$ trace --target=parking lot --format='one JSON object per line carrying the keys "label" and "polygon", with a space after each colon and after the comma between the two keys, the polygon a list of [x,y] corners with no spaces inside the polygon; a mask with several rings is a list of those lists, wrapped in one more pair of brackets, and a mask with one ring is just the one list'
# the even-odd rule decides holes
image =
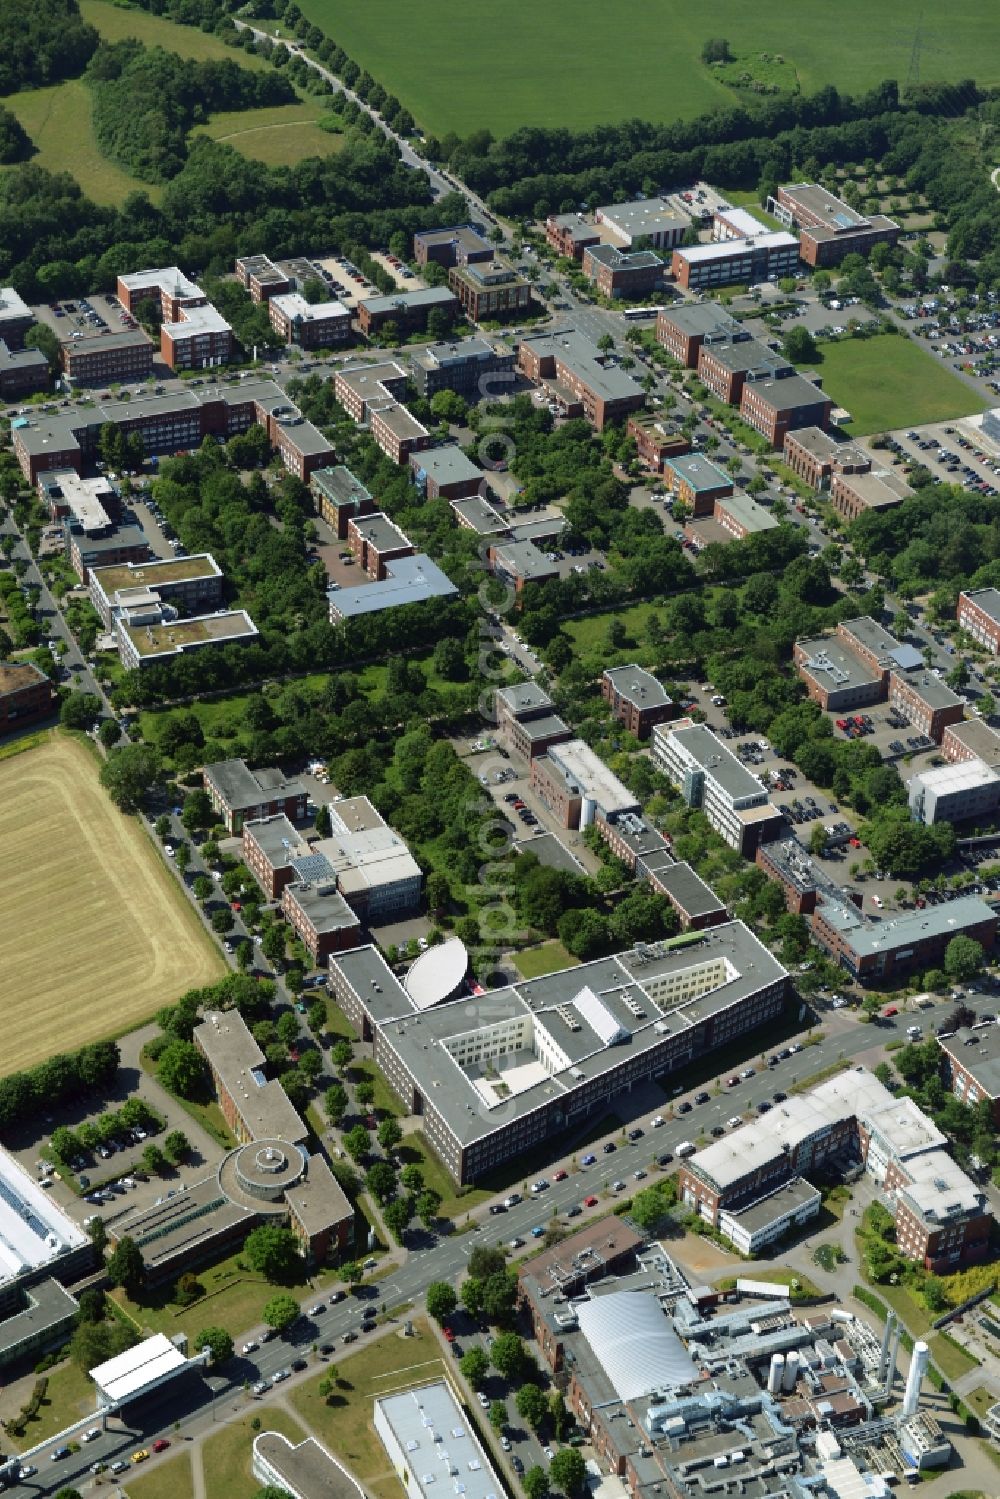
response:
{"label": "parking lot", "polygon": [[426,282],[409,268],[403,261],[387,250],[371,252],[371,259],[392,277],[397,287],[405,291],[426,289]]}
{"label": "parking lot", "polygon": [[47,305],[41,304],[38,309],[39,320],[51,327],[62,341],[105,333],[118,333],[135,329],[138,325],[135,319],[123,309],[115,296],[94,294],[89,297],[65,300]]}
{"label": "parking lot", "polygon": [[358,302],[379,294],[379,289],[345,256],[330,256],[314,260],[332,295],[349,309],[355,308]]}

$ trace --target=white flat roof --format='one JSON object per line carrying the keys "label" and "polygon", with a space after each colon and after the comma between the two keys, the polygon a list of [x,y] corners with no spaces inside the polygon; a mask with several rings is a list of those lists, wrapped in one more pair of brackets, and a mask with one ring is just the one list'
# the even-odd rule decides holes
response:
{"label": "white flat roof", "polygon": [[231,331],[231,327],[223,316],[210,304],[183,308],[181,318],[176,322],[165,322],[162,326],[169,337],[175,340],[198,336],[210,332],[218,333]]}
{"label": "white flat roof", "polygon": [[753,248],[776,250],[781,248],[798,247],[798,239],[784,230],[757,234],[752,237],[727,239],[689,247],[678,248],[675,252],[691,263],[736,256],[747,253]]}
{"label": "white flat roof", "polygon": [[86,1235],[50,1198],[32,1177],[6,1151],[0,1150],[0,1287],[23,1274],[52,1262],[68,1251],[77,1249],[86,1243]]}
{"label": "white flat roof", "polygon": [[910,786],[915,783],[927,790],[933,790],[938,796],[972,790],[998,781],[998,772],[977,758],[926,770],[913,777]]}
{"label": "white flat roof", "polygon": [[577,1313],[580,1327],[620,1399],[627,1402],[658,1390],[685,1385],[696,1376],[696,1365],[671,1326],[656,1296],[649,1292],[618,1291],[578,1304]]}
{"label": "white flat roof", "polygon": [[136,1396],[183,1368],[188,1362],[175,1345],[162,1333],[158,1333],[89,1371],[91,1379],[108,1401],[120,1402]]}
{"label": "white flat roof", "polygon": [[184,274],[176,265],[171,267],[149,269],[125,275],[120,278],[123,285],[131,291],[155,287],[176,298],[199,297],[203,295],[199,287],[188,278]]}
{"label": "white flat roof", "polygon": [[403,1481],[407,1492],[421,1499],[434,1499],[438,1492],[457,1495],[461,1499],[499,1499],[505,1491],[467,1416],[460,1406],[450,1386],[443,1379],[433,1383],[375,1398],[376,1411],[393,1435],[408,1469]]}
{"label": "white flat roof", "polygon": [[338,300],[314,304],[307,301],[305,297],[298,293],[278,294],[271,298],[271,303],[291,319],[299,318],[304,322],[329,320],[333,318],[350,317],[349,310]]}
{"label": "white flat roof", "polygon": [[595,801],[606,814],[634,808],[637,804],[635,797],[582,739],[573,739],[548,747],[547,756],[569,780],[577,783],[583,796]]}
{"label": "white flat roof", "polygon": [[716,210],[715,217],[722,220],[729,226],[745,237],[754,237],[769,232],[767,225],[743,207],[721,207]]}

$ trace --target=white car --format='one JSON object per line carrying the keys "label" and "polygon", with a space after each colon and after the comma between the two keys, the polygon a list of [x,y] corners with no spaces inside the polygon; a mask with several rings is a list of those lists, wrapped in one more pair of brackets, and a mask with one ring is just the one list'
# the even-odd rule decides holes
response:
{"label": "white car", "polygon": [[274,1372],[271,1377],[271,1382],[273,1386],[278,1384],[290,1376],[290,1370],[286,1369],[281,1369]]}
{"label": "white car", "polygon": [[650,1122],[650,1127],[655,1128],[663,1126],[665,1122],[664,1116],[660,1115],[656,1115]]}
{"label": "white car", "polygon": [[647,1173],[644,1169],[640,1168],[633,1173],[634,1180],[641,1180],[645,1179]]}
{"label": "white car", "polygon": [[481,1406],[484,1410],[488,1410],[490,1405],[489,1398],[481,1391],[477,1391],[477,1398]]}
{"label": "white car", "polygon": [[727,1120],[727,1128],[732,1129],[738,1128],[742,1123],[742,1119],[736,1115]]}
{"label": "white car", "polygon": [[545,1179],[540,1179],[533,1183],[532,1184],[530,1190],[533,1195],[536,1195],[546,1190],[549,1184]]}
{"label": "white car", "polygon": [[877,909],[883,909],[883,902],[881,898],[877,895],[872,896],[873,903]]}
{"label": "white car", "polygon": [[81,1435],[81,1442],[88,1443],[98,1438],[101,1434],[101,1428],[94,1427],[89,1429]]}
{"label": "white car", "polygon": [[252,1340],[244,1344],[241,1351],[243,1355],[248,1355],[258,1349],[260,1345],[257,1341]]}

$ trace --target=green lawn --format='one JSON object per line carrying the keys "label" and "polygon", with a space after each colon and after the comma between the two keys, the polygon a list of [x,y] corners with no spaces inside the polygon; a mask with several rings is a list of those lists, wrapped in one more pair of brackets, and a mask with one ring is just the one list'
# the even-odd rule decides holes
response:
{"label": "green lawn", "polygon": [[336,153],[343,147],[344,135],[331,133],[319,126],[319,120],[329,114],[320,98],[305,94],[297,103],[255,110],[224,112],[214,115],[210,122],[195,131],[231,146],[246,156],[270,166],[294,164],[308,157],[321,157]]}
{"label": "green lawn", "polygon": [[[229,1423],[205,1442],[202,1454],[206,1494],[212,1499],[249,1499],[260,1491],[260,1484],[251,1474],[252,1441],[256,1433],[251,1422],[258,1415],[262,1429],[279,1432],[295,1442],[301,1441],[307,1433],[283,1410],[270,1403],[260,1407],[256,1401],[249,1401],[247,1416]],[[170,1491],[151,1486],[148,1490],[138,1482],[127,1490],[131,1499],[172,1499]]]}
{"label": "green lawn", "polygon": [[887,335],[869,339],[849,339],[821,345],[823,360],[815,368],[822,377],[825,392],[852,414],[844,429],[858,436],[978,413],[988,405],[971,388],[908,337]]}
{"label": "green lawn", "polygon": [[191,1458],[186,1450],[174,1456],[158,1460],[152,1465],[140,1466],[134,1470],[135,1476],[126,1478],[127,1487],[125,1491],[130,1499],[184,1499],[194,1492]]}
{"label": "green lawn", "polygon": [[5,1443],[23,1451],[57,1434],[73,1422],[95,1409],[96,1403],[94,1386],[85,1372],[69,1359],[47,1372],[48,1383],[45,1397],[36,1419],[29,1422],[23,1438],[18,1440],[7,1436]]}
{"label": "green lawn", "polygon": [[516,956],[516,965],[523,978],[530,979],[559,971],[578,964],[579,960],[572,956],[558,939],[519,952]]}
{"label": "green lawn", "polygon": [[787,0],[762,0],[752,8],[737,0],[718,0],[709,14],[683,0],[652,0],[609,26],[609,11],[599,0],[550,0],[540,7],[529,0],[512,0],[502,11],[432,0],[416,6],[405,0],[383,0],[377,7],[355,0],[299,0],[302,11],[410,108],[419,123],[440,136],[452,128],[464,136],[484,126],[501,135],[527,125],[565,126],[577,129],[626,118],[668,119],[695,115],[716,106],[738,103],[748,96],[725,86],[699,58],[708,36],[726,37],[737,56],[773,52],[782,56],[806,93],[830,82],[847,93],[870,88],[885,78],[907,78],[915,36],[921,36],[921,81],[974,77],[981,86],[1000,84],[1000,8],[973,0],[954,0],[947,10],[928,12],[919,0],[888,0],[878,7],[860,0],[800,11],[791,27]]}
{"label": "green lawn", "polygon": [[940,1333],[936,1333],[929,1340],[931,1359],[945,1377],[951,1381],[957,1380],[978,1366],[978,1361],[961,1347]]}
{"label": "green lawn", "polygon": [[[220,1326],[234,1336],[250,1330],[260,1321],[263,1306],[275,1293],[275,1287],[256,1274],[238,1269],[239,1252],[195,1272],[206,1294],[190,1307],[183,1308],[169,1299],[174,1288],[170,1285],[150,1293],[138,1302],[130,1300],[120,1289],[112,1293],[114,1300],[145,1335],[161,1332],[171,1336],[182,1330],[192,1340],[207,1325]],[[290,1287],[292,1294],[304,1295],[305,1282],[299,1287]]]}
{"label": "green lawn", "polygon": [[5,106],[15,114],[37,149],[31,163],[52,172],[71,171],[85,194],[100,204],[120,203],[130,192],[143,191],[155,202],[162,192],[158,186],[141,182],[102,155],[93,134],[90,91],[82,80],[74,79],[56,85],[15,94],[4,100]]}
{"label": "green lawn", "polygon": [[[600,650],[608,665],[637,662],[643,664],[642,653],[646,651],[651,661],[655,655],[653,648],[644,645],[644,633],[650,616],[658,610],[655,604],[648,602],[625,608],[564,621],[563,628],[573,642],[575,655]],[[626,633],[625,643],[619,647],[610,647],[607,643],[609,626],[613,622],[621,623]]]}
{"label": "green lawn", "polygon": [[354,1060],[350,1065],[351,1080],[356,1084],[363,1076],[372,1082],[375,1088],[373,1107],[377,1114],[391,1115],[398,1118],[403,1116],[404,1112],[399,1100],[386,1081],[380,1069],[371,1060]]}
{"label": "green lawn", "polygon": [[148,46],[160,46],[179,55],[198,61],[231,60],[251,69],[263,69],[269,66],[264,60],[243,51],[226,46],[221,39],[194,26],[182,25],[139,9],[111,3],[107,0],[80,0],[80,10],[84,19],[96,28],[104,39],[112,42],[134,37]]}
{"label": "green lawn", "polygon": [[440,1217],[458,1220],[493,1195],[485,1189],[471,1187],[460,1189],[428,1144],[421,1131],[405,1134],[397,1152],[403,1164],[417,1164],[423,1172],[425,1185],[441,1195]]}
{"label": "green lawn", "polygon": [[[312,1431],[334,1451],[371,1499],[400,1499],[400,1484],[372,1423],[373,1399],[378,1395],[448,1376],[437,1339],[425,1318],[416,1317],[412,1322],[414,1336],[406,1338],[392,1332],[354,1351],[339,1364],[338,1389],[329,1402],[318,1394],[319,1377],[292,1391],[289,1401]],[[217,1492],[210,1489],[211,1499],[217,1499]],[[243,1499],[234,1490],[231,1499]],[[224,1492],[221,1499],[231,1498]]]}

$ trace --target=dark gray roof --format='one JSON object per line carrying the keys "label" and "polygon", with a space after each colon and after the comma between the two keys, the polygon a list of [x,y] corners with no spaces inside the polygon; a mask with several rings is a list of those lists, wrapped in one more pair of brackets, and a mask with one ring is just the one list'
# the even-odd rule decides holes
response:
{"label": "dark gray roof", "polygon": [[279,796],[287,798],[306,795],[306,786],[297,779],[287,780],[279,769],[267,766],[252,772],[242,759],[233,759],[214,763],[203,767],[204,775],[210,780],[227,806],[236,810],[257,805],[263,801],[275,799]]}
{"label": "dark gray roof", "polygon": [[725,909],[724,904],[715,893],[685,861],[674,862],[669,868],[658,867],[656,871],[656,881],[690,918],[697,918]]}
{"label": "dark gray roof", "polygon": [[418,475],[422,472],[439,484],[451,483],[474,479],[478,481],[485,477],[482,471],[469,459],[458,445],[453,444],[442,447],[422,450],[411,456],[411,466]]}
{"label": "dark gray roof", "polygon": [[993,1023],[970,1028],[962,1028],[950,1036],[939,1038],[939,1045],[964,1071],[968,1072],[975,1081],[983,1095],[993,1099],[1000,1097],[1000,1025]]}
{"label": "dark gray roof", "polygon": [[655,676],[644,668],[636,664],[605,669],[604,677],[610,681],[617,692],[625,699],[639,708],[659,707],[672,703],[672,699]]}

